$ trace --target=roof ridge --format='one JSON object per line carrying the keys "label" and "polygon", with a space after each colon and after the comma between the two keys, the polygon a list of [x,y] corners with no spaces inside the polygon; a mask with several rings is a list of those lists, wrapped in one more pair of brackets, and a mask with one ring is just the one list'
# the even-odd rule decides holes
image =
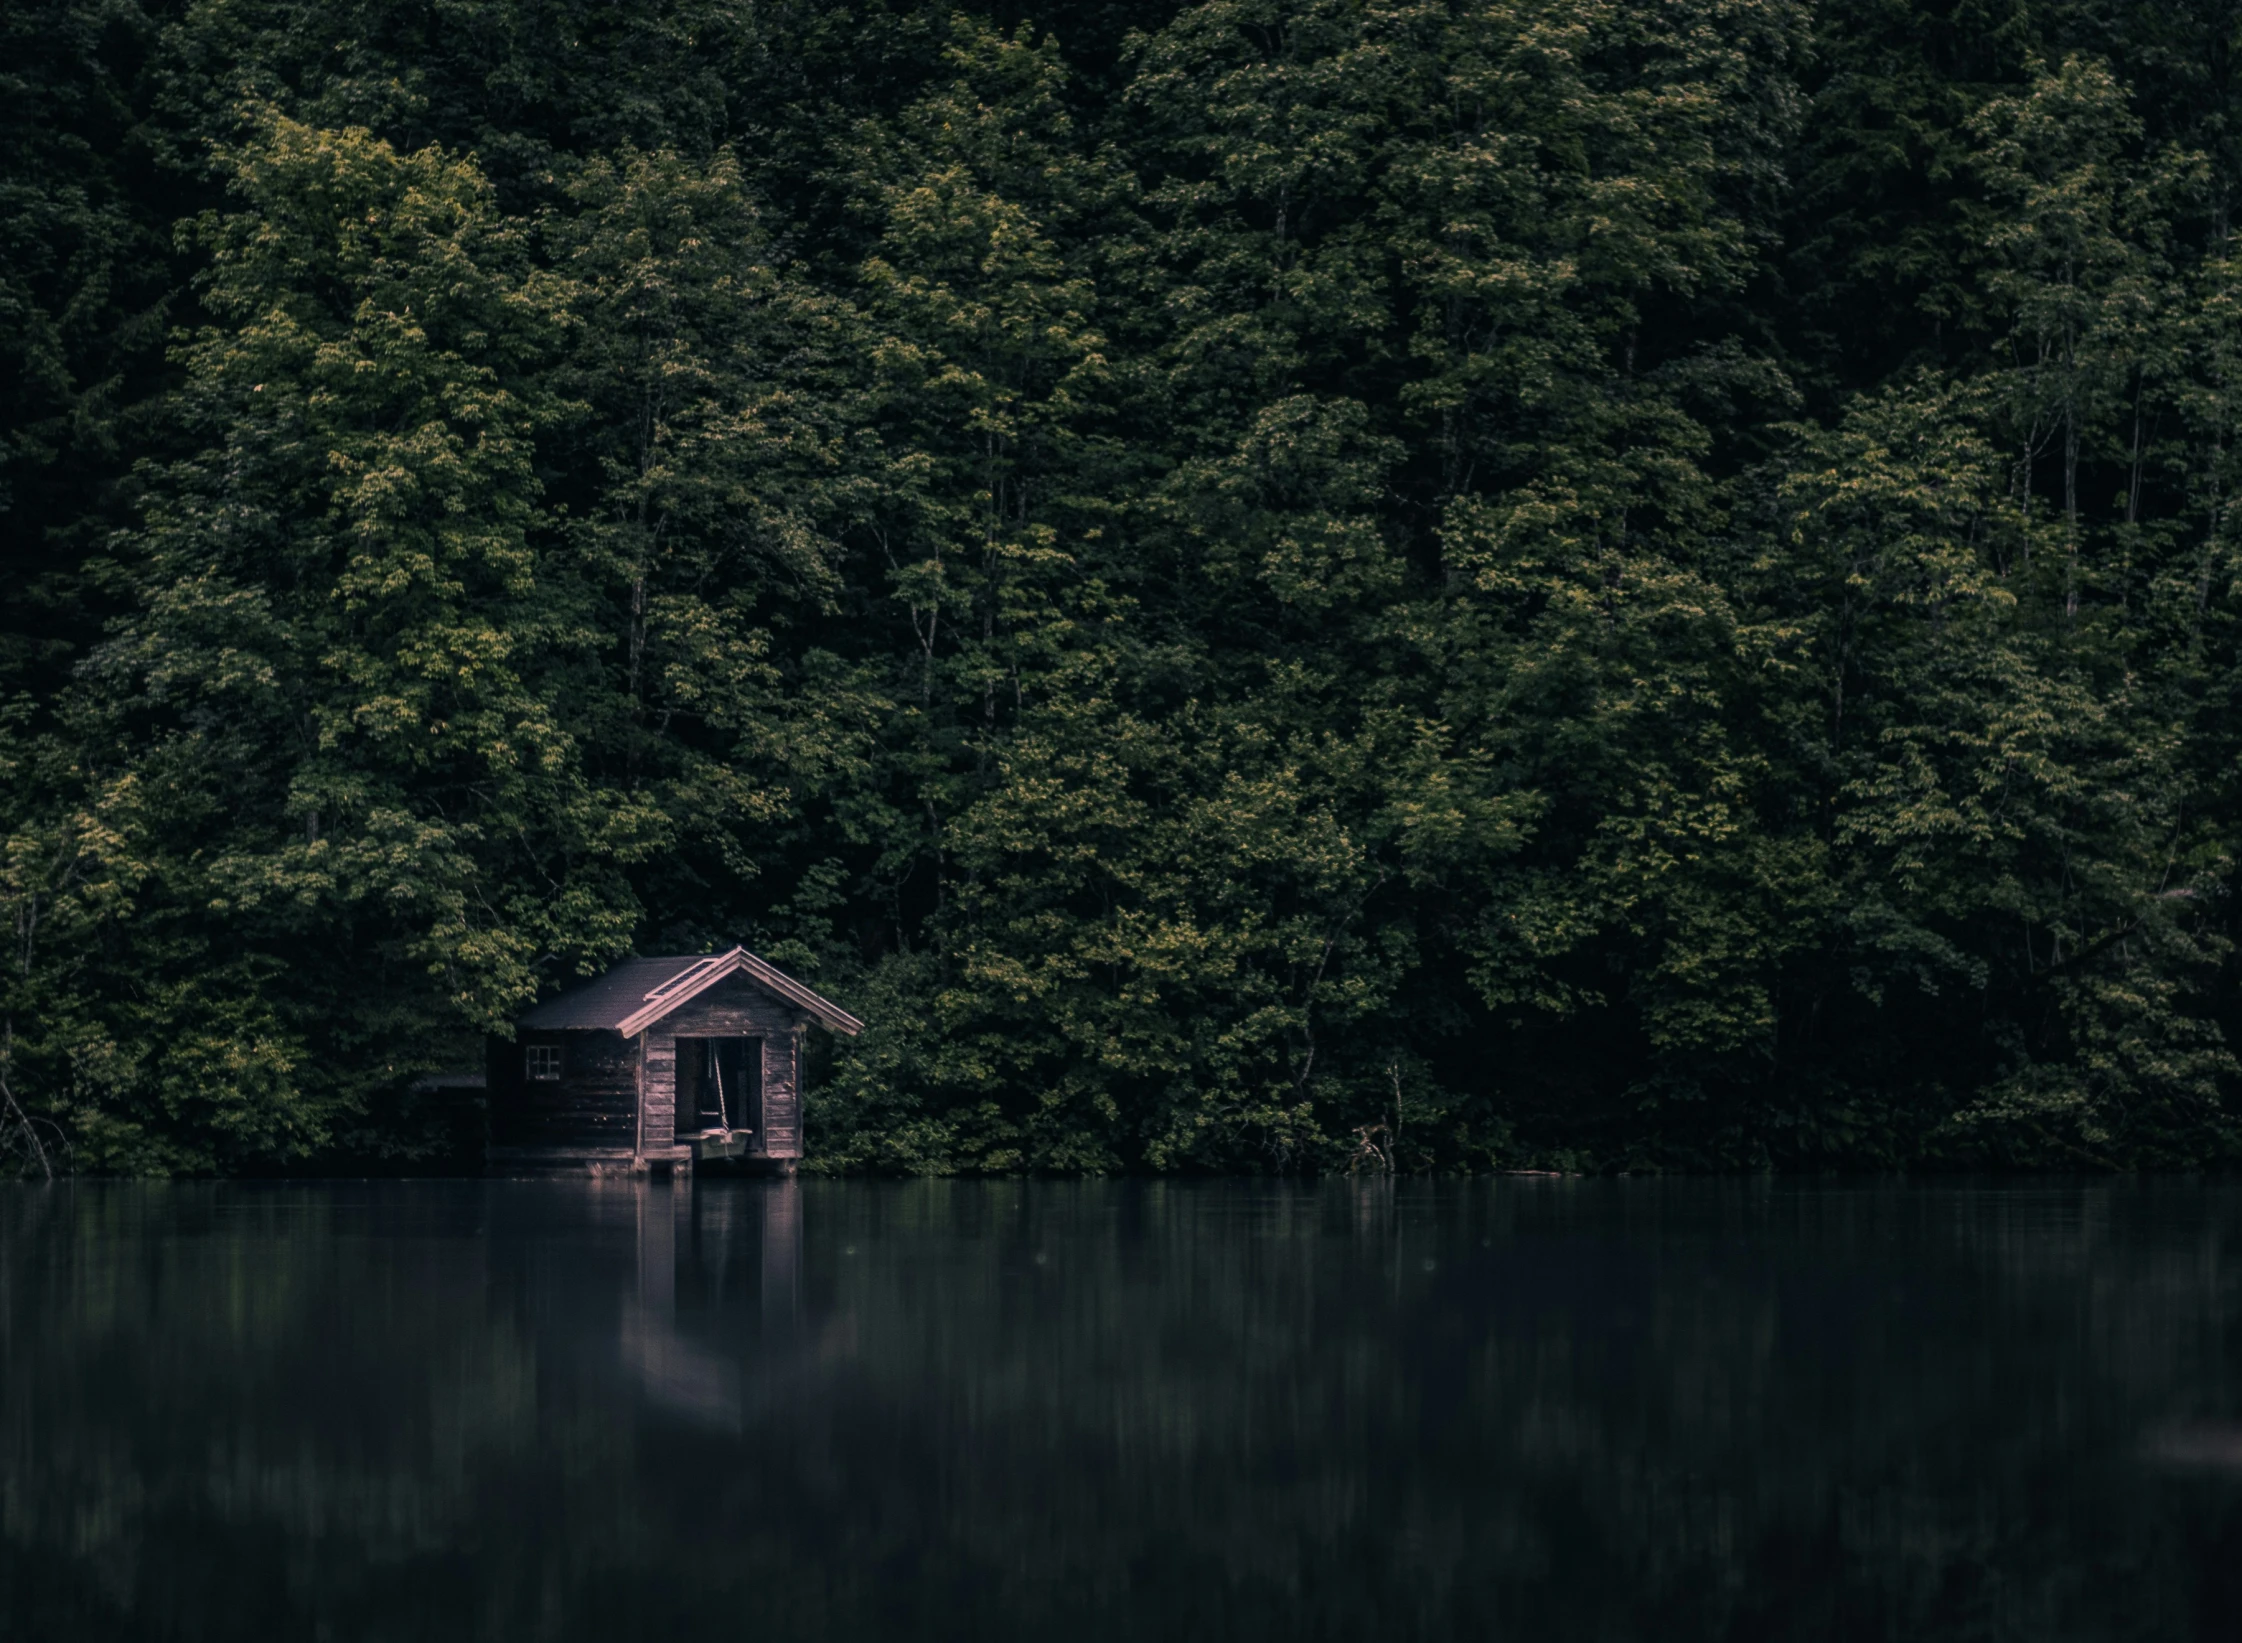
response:
{"label": "roof ridge", "polygon": [[652,1002],[687,984],[701,973],[736,957],[745,951],[741,946],[736,945],[727,952],[701,957],[667,980],[643,995],[645,1001]]}
{"label": "roof ridge", "polygon": [[533,1030],[598,1030],[619,1032],[628,1037],[675,1012],[729,977],[739,976],[833,1030],[851,1036],[863,1030],[862,1021],[739,945],[722,953],[694,955],[638,955],[618,960],[605,974],[531,1008],[518,1017],[518,1025]]}

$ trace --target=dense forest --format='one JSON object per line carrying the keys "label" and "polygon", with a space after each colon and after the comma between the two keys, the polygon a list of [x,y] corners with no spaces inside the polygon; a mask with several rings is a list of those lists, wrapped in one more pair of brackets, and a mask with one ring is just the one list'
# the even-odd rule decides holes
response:
{"label": "dense forest", "polygon": [[909,1171],[1319,1170],[1375,1145],[1400,1168],[2162,1167],[2242,1157],[2237,851],[2242,849],[2242,462],[2242,0],[1064,0],[1039,10],[773,0],[16,0],[0,11],[0,881],[12,939],[0,988],[0,1117],[21,1161],[117,1173],[432,1166],[461,1147],[458,1099],[414,1091],[525,1005],[622,954],[747,943],[873,1024],[821,1053],[808,1140],[824,1167]]}

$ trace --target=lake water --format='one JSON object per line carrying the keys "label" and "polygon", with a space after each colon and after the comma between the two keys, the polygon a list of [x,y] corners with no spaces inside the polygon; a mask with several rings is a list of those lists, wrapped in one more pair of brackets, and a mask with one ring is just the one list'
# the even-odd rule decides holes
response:
{"label": "lake water", "polygon": [[1502,1180],[1448,1184],[911,1183],[72,1185],[0,1196],[5,1431],[0,1633],[68,1639],[1341,1639],[2234,1639],[2242,1635],[2242,1187],[2198,1184],[1792,1185],[1780,1182]]}

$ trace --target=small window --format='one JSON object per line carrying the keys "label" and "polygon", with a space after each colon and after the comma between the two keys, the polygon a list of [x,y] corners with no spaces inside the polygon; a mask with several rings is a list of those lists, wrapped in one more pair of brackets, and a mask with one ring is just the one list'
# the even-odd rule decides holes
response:
{"label": "small window", "polygon": [[557,1045],[529,1045],[526,1050],[528,1078],[534,1081],[558,1081],[561,1076],[561,1048]]}

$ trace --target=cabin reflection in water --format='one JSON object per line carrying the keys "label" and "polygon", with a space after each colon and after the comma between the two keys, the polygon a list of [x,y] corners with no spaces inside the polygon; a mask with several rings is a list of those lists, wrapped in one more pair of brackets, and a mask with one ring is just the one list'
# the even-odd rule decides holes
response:
{"label": "cabin reflection in water", "polygon": [[863,1027],[857,1017],[737,946],[726,953],[627,959],[596,980],[540,1004],[519,1019],[515,1039],[490,1038],[487,1077],[491,1122],[490,1163],[501,1169],[673,1172],[717,1161],[752,1170],[791,1174],[802,1152],[800,1107],[804,1032],[814,1026],[853,1037]]}
{"label": "cabin reflection in water", "polygon": [[742,1358],[682,1328],[680,1318],[728,1307],[752,1291],[766,1344],[789,1338],[799,1320],[802,1228],[800,1188],[788,1179],[721,1192],[651,1182],[637,1190],[637,1276],[623,1304],[620,1345],[621,1364],[651,1404],[701,1425],[737,1433],[751,1415],[765,1413],[782,1392],[788,1359],[758,1355],[759,1379],[743,1379]]}

